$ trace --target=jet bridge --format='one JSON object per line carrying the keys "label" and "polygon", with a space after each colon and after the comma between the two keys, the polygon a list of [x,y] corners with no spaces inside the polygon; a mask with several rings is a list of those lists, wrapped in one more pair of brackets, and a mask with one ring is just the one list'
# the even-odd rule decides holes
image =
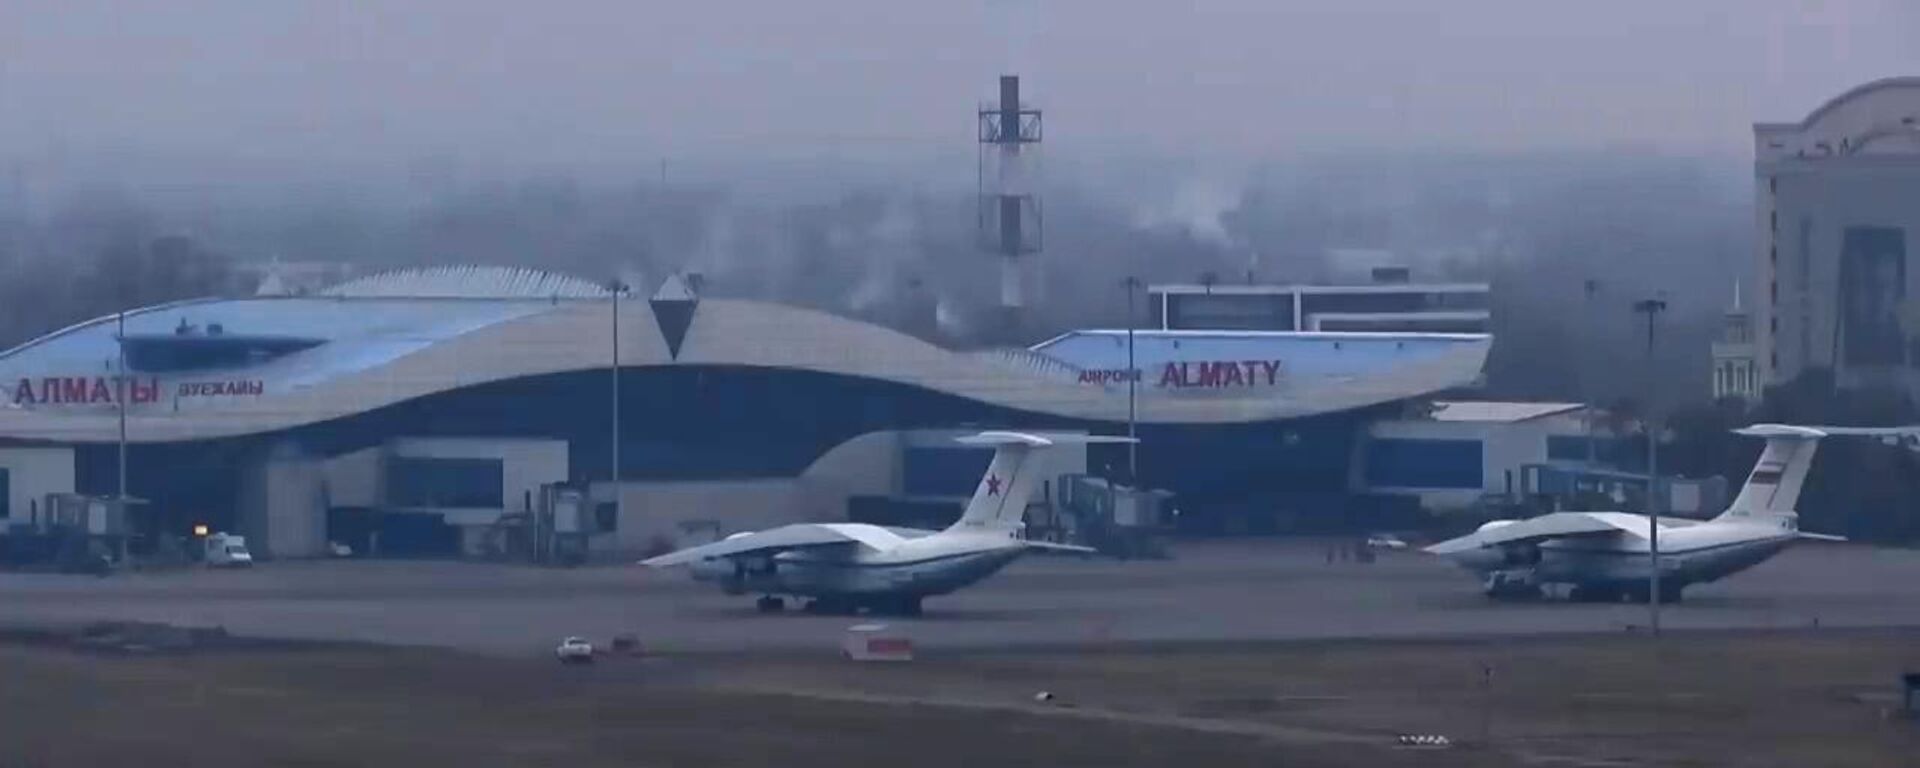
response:
{"label": "jet bridge", "polygon": [[1071,523],[1075,542],[1096,548],[1102,552],[1123,558],[1147,557],[1156,558],[1165,556],[1164,536],[1172,525],[1168,512],[1171,495],[1163,491],[1126,487],[1101,477],[1082,474],[1061,475],[1058,483],[1060,506]]}

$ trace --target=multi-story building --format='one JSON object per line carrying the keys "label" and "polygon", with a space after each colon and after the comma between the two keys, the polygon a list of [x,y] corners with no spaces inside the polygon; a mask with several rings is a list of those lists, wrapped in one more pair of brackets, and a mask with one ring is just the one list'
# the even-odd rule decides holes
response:
{"label": "multi-story building", "polygon": [[1830,369],[1841,386],[1893,386],[1920,392],[1920,276],[1908,261],[1909,244],[1920,236],[1920,76],[1875,81],[1841,94],[1796,123],[1761,123],[1754,125],[1758,287],[1755,354],[1763,384],[1785,382],[1810,369]]}
{"label": "multi-story building", "polygon": [[1151,286],[1149,303],[1154,325],[1163,330],[1226,330],[1454,333],[1483,334],[1491,332],[1490,285],[1485,283],[1405,283],[1403,270],[1377,277],[1374,283],[1351,285],[1224,285],[1178,284]]}

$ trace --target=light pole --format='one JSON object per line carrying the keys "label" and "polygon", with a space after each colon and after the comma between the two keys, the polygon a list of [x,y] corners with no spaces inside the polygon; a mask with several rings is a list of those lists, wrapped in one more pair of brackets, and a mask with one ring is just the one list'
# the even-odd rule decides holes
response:
{"label": "light pole", "polygon": [[1141,279],[1130,275],[1123,280],[1127,301],[1127,370],[1128,394],[1128,485],[1138,487],[1137,462],[1137,392],[1140,375],[1135,359],[1135,332],[1137,323],[1134,305],[1135,294],[1142,284]]}
{"label": "light pole", "polygon": [[1663,296],[1641,300],[1633,303],[1633,310],[1646,316],[1647,339],[1646,354],[1646,401],[1644,405],[1644,421],[1647,432],[1648,462],[1647,508],[1649,523],[1649,555],[1650,577],[1648,600],[1651,632],[1657,637],[1660,632],[1660,606],[1662,599],[1659,540],[1660,534],[1660,499],[1657,492],[1658,480],[1657,448],[1659,431],[1653,403],[1655,374],[1654,358],[1657,318],[1668,306]]}
{"label": "light pole", "polygon": [[117,351],[115,396],[118,406],[117,484],[116,502],[121,506],[119,513],[124,516],[127,496],[128,452],[127,409],[131,383],[126,376],[127,366],[125,344],[125,312],[123,308],[116,317]]}
{"label": "light pole", "polygon": [[619,320],[620,298],[629,289],[626,284],[616,278],[606,283],[611,299],[611,361],[610,368],[611,388],[610,411],[610,478],[614,500],[614,516],[616,526],[624,517],[624,506],[621,485],[621,423],[620,406],[621,402]]}
{"label": "light pole", "polygon": [[[1577,354],[1575,374],[1581,398],[1585,403],[1585,419],[1587,466],[1589,472],[1597,471],[1597,452],[1595,422],[1596,412],[1590,367],[1588,358],[1592,350],[1585,345],[1576,344]],[[1589,278],[1584,281],[1583,321],[1591,324],[1593,317],[1593,303],[1602,286],[1598,280]]]}

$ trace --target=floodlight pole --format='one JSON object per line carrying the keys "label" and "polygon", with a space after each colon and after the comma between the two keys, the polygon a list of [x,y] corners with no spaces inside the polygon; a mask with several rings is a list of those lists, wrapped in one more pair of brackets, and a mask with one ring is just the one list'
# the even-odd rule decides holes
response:
{"label": "floodlight pole", "polygon": [[1661,576],[1659,540],[1660,534],[1660,499],[1658,493],[1658,427],[1653,403],[1655,374],[1654,355],[1658,315],[1666,310],[1667,302],[1662,298],[1651,298],[1634,302],[1633,311],[1646,315],[1647,324],[1646,369],[1647,381],[1644,423],[1647,431],[1648,465],[1647,507],[1649,523],[1649,554],[1650,576],[1648,603],[1650,615],[1650,630],[1657,638],[1660,633]]}
{"label": "floodlight pole", "polygon": [[621,483],[621,401],[619,319],[620,298],[628,287],[616,278],[608,282],[608,289],[611,295],[611,368],[610,477],[613,494],[616,526],[623,517],[624,507]]}
{"label": "floodlight pole", "polygon": [[123,308],[116,317],[117,352],[115,397],[118,408],[117,481],[116,500],[124,511],[127,497],[128,430],[127,425],[130,382],[126,375],[127,367],[125,341],[125,312]]}
{"label": "floodlight pole", "polygon": [[[1591,367],[1588,362],[1591,349],[1575,344],[1576,352],[1575,374],[1581,398],[1586,406],[1584,418],[1587,472],[1594,472],[1597,468],[1597,453],[1595,420],[1597,413],[1593,402],[1594,392],[1591,379]],[[1593,321],[1593,303],[1601,287],[1599,280],[1589,278],[1584,281],[1583,289],[1584,297],[1582,316],[1583,323]]]}
{"label": "floodlight pole", "polygon": [[1137,277],[1129,276],[1123,280],[1127,298],[1127,371],[1128,393],[1128,486],[1138,487],[1137,446],[1137,392],[1140,375],[1135,359],[1135,331],[1137,323],[1134,305],[1135,293],[1142,283]]}

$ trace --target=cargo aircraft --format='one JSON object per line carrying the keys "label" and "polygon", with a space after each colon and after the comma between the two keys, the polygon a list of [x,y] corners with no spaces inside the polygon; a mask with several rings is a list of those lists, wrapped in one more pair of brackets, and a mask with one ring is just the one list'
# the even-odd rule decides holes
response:
{"label": "cargo aircraft", "polygon": [[1806,427],[1759,423],[1734,432],[1766,440],[1760,458],[1735,499],[1723,513],[1706,521],[1661,516],[1655,529],[1649,516],[1618,512],[1558,512],[1523,520],[1494,520],[1483,525],[1473,533],[1426,547],[1424,551],[1446,557],[1482,577],[1485,594],[1496,599],[1541,597],[1549,585],[1566,585],[1568,599],[1580,602],[1648,601],[1653,588],[1652,537],[1657,531],[1660,601],[1676,602],[1690,585],[1713,582],[1765,561],[1799,540],[1843,541],[1841,537],[1800,531],[1795,507],[1820,439],[1832,435],[1869,436],[1913,446],[1920,445],[1920,427],[1884,428]]}
{"label": "cargo aircraft", "polygon": [[1092,554],[1093,548],[1021,539],[1025,509],[1039,479],[1029,459],[1038,451],[1060,444],[1129,443],[1131,438],[1076,435],[1042,435],[1004,431],[988,431],[958,439],[964,444],[996,449],[987,471],[956,524],[939,531],[850,523],[801,523],[763,531],[736,533],[718,541],[643,560],[641,564],[655,568],[688,565],[695,580],[716,582],[726,594],[760,593],[757,606],[763,613],[784,610],[784,596],[806,598],[809,611],[842,614],[866,610],[876,613],[919,615],[925,597],[947,594],[982,580],[1028,552],[1049,551]]}

